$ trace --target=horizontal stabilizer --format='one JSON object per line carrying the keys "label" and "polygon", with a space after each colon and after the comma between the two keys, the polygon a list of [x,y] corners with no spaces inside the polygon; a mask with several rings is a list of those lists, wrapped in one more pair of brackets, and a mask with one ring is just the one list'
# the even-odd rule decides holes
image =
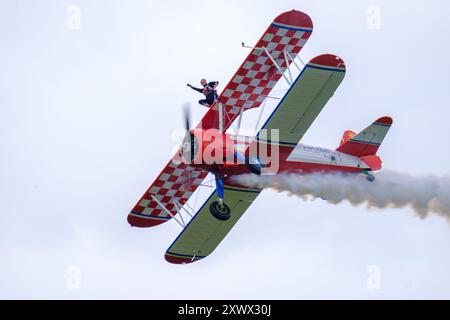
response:
{"label": "horizontal stabilizer", "polygon": [[382,166],[382,161],[380,157],[376,155],[371,155],[367,156],[361,157],[361,161],[362,161],[372,170],[380,170]]}

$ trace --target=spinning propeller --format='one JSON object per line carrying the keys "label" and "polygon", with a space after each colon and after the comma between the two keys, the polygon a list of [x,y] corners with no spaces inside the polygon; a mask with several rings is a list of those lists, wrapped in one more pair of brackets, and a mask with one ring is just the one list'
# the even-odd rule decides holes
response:
{"label": "spinning propeller", "polygon": [[195,155],[195,139],[194,134],[190,131],[191,125],[190,106],[191,105],[187,103],[183,105],[183,117],[186,133],[182,146],[182,156],[184,161],[188,163],[192,163],[194,159]]}

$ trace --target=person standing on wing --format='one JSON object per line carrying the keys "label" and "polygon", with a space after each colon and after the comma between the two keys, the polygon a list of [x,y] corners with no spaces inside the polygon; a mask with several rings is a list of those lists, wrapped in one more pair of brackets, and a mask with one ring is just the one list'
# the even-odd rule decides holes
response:
{"label": "person standing on wing", "polygon": [[206,79],[201,79],[201,84],[203,88],[197,88],[189,84],[187,84],[187,86],[194,90],[204,94],[206,98],[206,99],[199,100],[199,104],[200,104],[206,107],[210,107],[218,98],[218,95],[216,89],[219,83],[218,81],[214,81],[208,83]]}

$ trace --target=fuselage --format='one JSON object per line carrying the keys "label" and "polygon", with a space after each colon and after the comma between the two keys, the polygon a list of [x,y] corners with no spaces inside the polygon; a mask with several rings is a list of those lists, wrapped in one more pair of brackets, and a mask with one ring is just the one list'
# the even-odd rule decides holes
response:
{"label": "fuselage", "polygon": [[[187,147],[182,149],[186,160],[193,166],[219,175],[225,178],[234,175],[249,173],[248,163],[255,159],[264,164],[263,174],[273,174],[288,173],[305,174],[317,172],[327,173],[332,172],[352,172],[356,173],[368,171],[372,169],[360,158],[334,150],[302,144],[293,145],[279,144],[275,142],[261,142],[248,137],[237,137],[217,132],[193,130],[194,144],[189,141],[182,144]],[[190,155],[190,147],[193,151],[192,159]]]}

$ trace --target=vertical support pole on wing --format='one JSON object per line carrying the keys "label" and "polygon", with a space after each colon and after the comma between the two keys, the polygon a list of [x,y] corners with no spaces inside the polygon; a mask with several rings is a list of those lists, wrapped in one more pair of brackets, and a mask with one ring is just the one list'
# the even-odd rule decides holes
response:
{"label": "vertical support pole on wing", "polygon": [[[285,60],[286,64],[286,66],[288,66],[290,65],[288,53],[286,50],[283,50]],[[287,68],[289,76],[290,82],[293,83],[292,73],[290,68],[288,67]]]}
{"label": "vertical support pole on wing", "polygon": [[181,212],[182,210],[186,212],[186,214],[192,218],[193,217],[190,212],[183,207],[177,200],[172,199],[172,201],[177,209],[177,212],[179,212],[179,214],[183,223],[184,224],[185,224],[184,219],[183,220]]}
{"label": "vertical support pole on wing", "polygon": [[243,115],[243,112],[245,107],[243,106],[241,107],[240,108],[238,122],[237,127],[235,133],[235,138],[237,138],[239,134],[240,129]]}
{"label": "vertical support pole on wing", "polygon": [[[186,213],[188,213],[188,214],[191,218],[195,215],[196,211],[187,203],[184,204],[189,208],[189,211],[190,209],[192,213],[191,213],[187,210],[185,208]],[[195,205],[194,206],[195,208]]]}
{"label": "vertical support pole on wing", "polygon": [[219,129],[222,134],[224,130],[223,119],[223,106],[221,102],[220,101],[218,105],[219,113]]}
{"label": "vertical support pole on wing", "polygon": [[265,99],[262,104],[260,113],[259,114],[258,119],[255,126],[254,134],[256,134],[256,133],[258,129],[258,127],[262,117],[262,113],[263,114],[266,103],[267,100]]}

